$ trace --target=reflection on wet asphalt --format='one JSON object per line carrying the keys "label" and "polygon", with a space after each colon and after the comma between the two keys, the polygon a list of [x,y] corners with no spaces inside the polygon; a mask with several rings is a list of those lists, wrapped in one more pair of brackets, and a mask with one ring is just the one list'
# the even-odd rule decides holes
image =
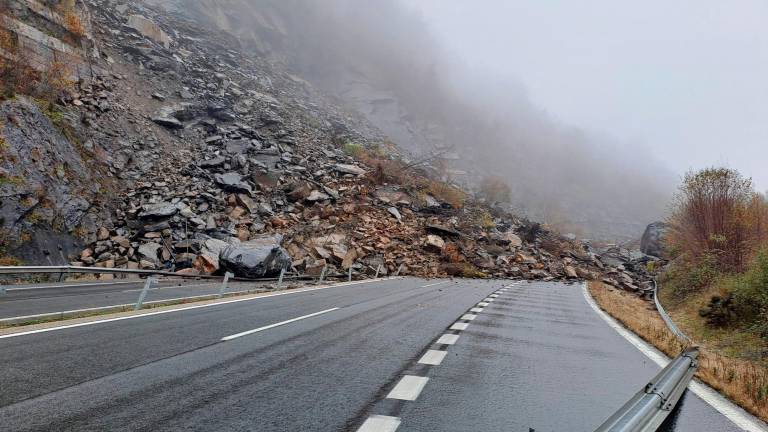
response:
{"label": "reflection on wet asphalt", "polygon": [[[640,389],[661,369],[605,323],[590,307],[583,297],[581,285],[556,283],[522,283],[510,289],[476,317],[450,350],[441,366],[429,370],[430,382],[418,400],[405,406],[400,414],[403,423],[397,431],[481,431],[528,432],[530,427],[538,432],[592,431]],[[681,404],[661,429],[667,432],[736,431],[741,430],[694,394],[687,392],[681,400]]]}

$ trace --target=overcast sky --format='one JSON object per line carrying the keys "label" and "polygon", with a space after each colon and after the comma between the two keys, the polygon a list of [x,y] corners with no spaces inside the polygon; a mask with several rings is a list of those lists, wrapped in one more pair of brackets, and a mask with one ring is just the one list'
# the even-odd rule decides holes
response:
{"label": "overcast sky", "polygon": [[518,80],[535,104],[563,122],[612,136],[619,141],[645,144],[653,156],[678,175],[691,168],[726,164],[753,178],[760,191],[768,188],[768,0],[648,0],[641,2],[606,0],[475,0],[402,0],[421,11],[430,28],[452,57],[484,72]]}

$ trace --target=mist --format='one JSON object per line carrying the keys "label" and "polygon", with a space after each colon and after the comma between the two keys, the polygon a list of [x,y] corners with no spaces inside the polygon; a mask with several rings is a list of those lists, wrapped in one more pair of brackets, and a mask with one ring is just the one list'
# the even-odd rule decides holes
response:
{"label": "mist", "polygon": [[[745,175],[755,176],[759,188],[768,184],[758,168],[767,134],[765,122],[755,122],[754,116],[766,107],[753,104],[767,93],[765,86],[755,88],[754,74],[766,72],[764,63],[743,71],[748,79],[740,84],[731,67],[697,71],[715,62],[702,54],[707,48],[731,51],[729,59],[746,68],[752,60],[744,59],[757,29],[755,19],[748,19],[749,5],[721,16],[722,8],[713,3],[704,13],[677,3],[666,11],[660,4],[627,11],[604,2],[592,2],[582,8],[562,2],[546,6],[500,1],[474,2],[418,0],[331,1],[289,0],[230,0],[226,2],[199,1],[186,4],[200,17],[238,36],[242,44],[262,56],[286,63],[300,76],[363,113],[401,147],[415,156],[451,152],[453,166],[448,179],[472,189],[487,175],[501,176],[512,188],[512,206],[527,216],[596,238],[637,238],[646,224],[665,217],[669,198],[684,171],[720,163],[742,168]],[[707,31],[707,25],[725,22],[732,27],[745,24],[730,40],[719,40],[723,30]],[[732,149],[743,145],[752,155],[741,157]],[[736,94],[724,98],[730,87]],[[738,105],[738,97],[751,104]]]}

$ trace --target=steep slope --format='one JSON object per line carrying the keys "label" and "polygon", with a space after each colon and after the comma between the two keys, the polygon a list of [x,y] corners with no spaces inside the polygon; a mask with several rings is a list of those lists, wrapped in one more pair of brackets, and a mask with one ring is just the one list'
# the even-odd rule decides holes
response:
{"label": "steep slope", "polygon": [[513,207],[531,217],[569,229],[580,230],[587,236],[605,239],[633,239],[649,222],[661,218],[669,191],[664,184],[671,177],[638,149],[628,154],[618,152],[613,141],[560,123],[529,101],[519,83],[495,81],[454,59],[433,40],[423,21],[399,1],[376,0],[364,4],[350,0],[315,2],[303,0],[279,1],[264,0],[194,1],[176,0],[170,4],[201,22],[218,27],[236,36],[246,49],[284,64],[296,73],[362,113],[400,147],[414,155],[431,154],[445,166],[443,177],[475,190],[489,174],[502,178],[511,186]]}

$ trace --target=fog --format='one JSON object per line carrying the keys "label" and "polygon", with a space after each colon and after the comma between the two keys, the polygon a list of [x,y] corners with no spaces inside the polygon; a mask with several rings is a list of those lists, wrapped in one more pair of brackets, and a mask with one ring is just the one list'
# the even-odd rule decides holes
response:
{"label": "fog", "polygon": [[629,8],[606,1],[577,2],[554,1],[548,2],[432,0],[330,0],[319,2],[308,0],[203,0],[188,3],[199,15],[238,35],[245,46],[289,65],[298,74],[364,112],[396,142],[416,156],[453,149],[460,158],[451,163],[471,174],[451,176],[453,181],[471,185],[488,175],[500,176],[512,187],[514,208],[526,215],[592,236],[604,238],[638,236],[645,224],[664,217],[669,195],[685,170],[724,163],[755,177],[760,188],[768,185],[768,175],[759,168],[768,134],[765,79],[766,69],[765,31],[760,27],[766,11],[760,3],[645,2]]}
{"label": "fog", "polygon": [[730,2],[711,1],[649,1],[632,3],[597,0],[574,2],[559,0],[540,2],[509,0],[486,0],[479,2],[465,2],[458,0],[407,0],[407,4],[419,12],[432,33],[454,57],[478,70],[491,71],[496,76],[513,77],[521,82],[533,102],[565,122],[609,134],[617,139],[644,146],[671,171],[677,173],[714,164],[726,164],[752,177],[761,190],[768,188],[768,172],[765,168],[768,138],[768,48],[768,3],[759,0]]}

